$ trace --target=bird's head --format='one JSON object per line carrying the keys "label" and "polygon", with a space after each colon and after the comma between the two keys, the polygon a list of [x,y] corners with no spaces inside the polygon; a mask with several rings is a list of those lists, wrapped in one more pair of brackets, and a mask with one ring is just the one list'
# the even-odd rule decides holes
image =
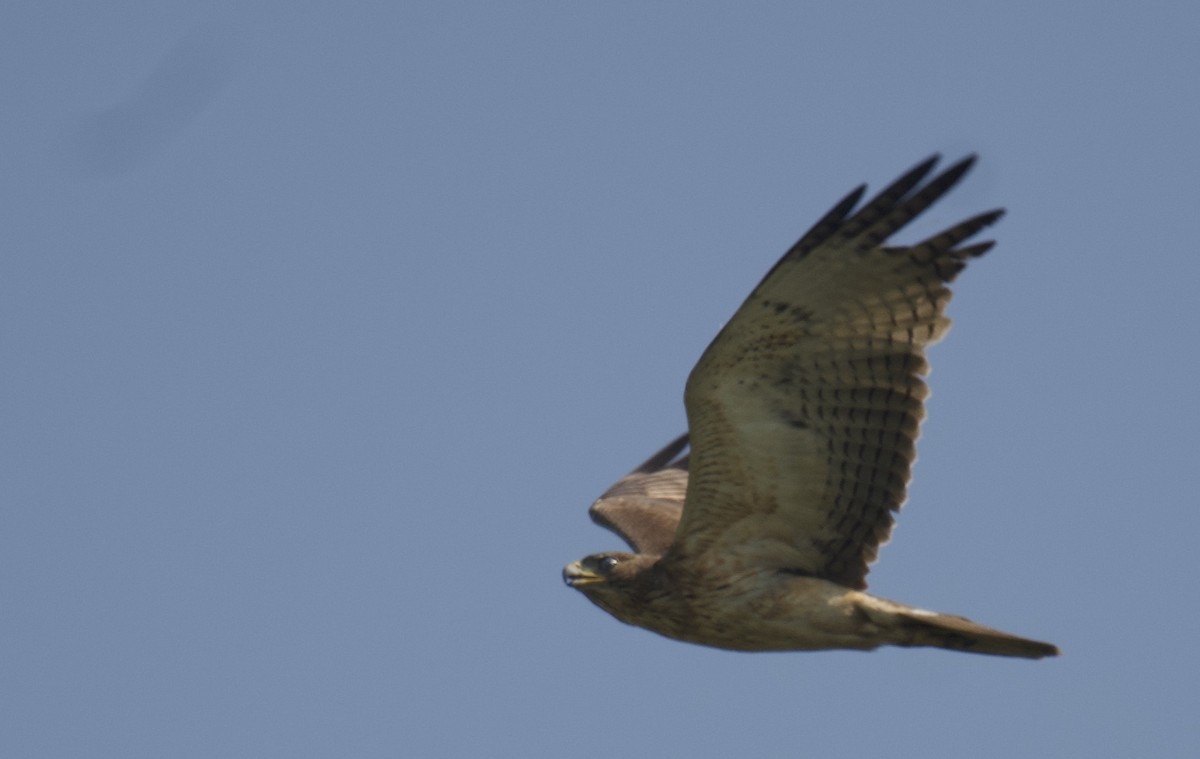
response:
{"label": "bird's head", "polygon": [[608,608],[610,604],[604,603],[603,599],[616,597],[629,598],[641,595],[646,589],[650,572],[660,557],[614,551],[594,554],[567,565],[563,571],[564,582],[569,586],[580,591],[603,607]]}
{"label": "bird's head", "polygon": [[602,584],[619,584],[630,572],[637,557],[623,552],[606,552],[588,556],[563,568],[563,581],[569,586],[580,590]]}
{"label": "bird's head", "polygon": [[670,578],[661,563],[659,555],[633,554],[617,551],[594,554],[567,565],[562,572],[567,585],[581,592],[593,603],[625,622],[658,630],[656,620],[666,612],[661,606],[671,598]]}

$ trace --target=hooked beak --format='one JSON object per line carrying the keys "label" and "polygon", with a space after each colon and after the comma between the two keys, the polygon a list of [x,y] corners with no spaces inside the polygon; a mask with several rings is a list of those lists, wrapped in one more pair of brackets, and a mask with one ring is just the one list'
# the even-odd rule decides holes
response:
{"label": "hooked beak", "polygon": [[583,586],[604,582],[604,578],[601,576],[584,568],[581,561],[575,561],[563,568],[563,578],[565,583],[572,588],[579,588]]}

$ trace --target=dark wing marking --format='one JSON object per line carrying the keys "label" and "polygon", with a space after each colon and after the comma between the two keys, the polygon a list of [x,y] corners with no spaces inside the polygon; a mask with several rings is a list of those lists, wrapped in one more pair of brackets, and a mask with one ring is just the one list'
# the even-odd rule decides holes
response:
{"label": "dark wing marking", "polygon": [[768,273],[700,358],[687,383],[686,400],[692,443],[691,480],[672,558],[691,559],[705,553],[710,566],[729,572],[744,564],[789,569],[863,589],[868,566],[890,534],[894,513],[904,502],[927,392],[925,347],[940,338],[950,326],[944,310],[951,296],[947,285],[970,259],[989,250],[991,242],[959,245],[1002,216],[999,210],[975,216],[911,247],[882,247],[883,242],[946,193],[972,165],[971,156],[922,184],[937,161],[937,155],[909,171],[854,213],[865,188],[859,187],[824,216]]}
{"label": "dark wing marking", "polygon": [[686,492],[688,475],[688,456],[678,456],[688,445],[688,435],[684,434],[670,443],[636,469],[609,488],[588,510],[594,522],[620,535],[637,553],[660,555],[665,552],[673,540],[680,517]]}

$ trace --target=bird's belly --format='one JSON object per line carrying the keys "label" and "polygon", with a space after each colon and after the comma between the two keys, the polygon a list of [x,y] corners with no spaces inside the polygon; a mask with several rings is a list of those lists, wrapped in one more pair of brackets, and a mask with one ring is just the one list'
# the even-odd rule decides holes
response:
{"label": "bird's belly", "polygon": [[715,592],[691,599],[687,609],[663,629],[645,625],[669,637],[719,648],[748,651],[818,650],[835,648],[872,649],[880,644],[879,631],[859,609],[857,602],[864,594],[827,581],[779,573],[765,573],[732,583]]}

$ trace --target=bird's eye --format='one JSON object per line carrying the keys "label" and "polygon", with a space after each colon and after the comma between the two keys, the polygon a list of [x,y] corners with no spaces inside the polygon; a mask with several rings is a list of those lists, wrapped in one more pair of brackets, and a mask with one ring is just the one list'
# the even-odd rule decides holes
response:
{"label": "bird's eye", "polygon": [[599,567],[603,573],[610,573],[618,564],[618,560],[614,557],[608,556],[600,560]]}

